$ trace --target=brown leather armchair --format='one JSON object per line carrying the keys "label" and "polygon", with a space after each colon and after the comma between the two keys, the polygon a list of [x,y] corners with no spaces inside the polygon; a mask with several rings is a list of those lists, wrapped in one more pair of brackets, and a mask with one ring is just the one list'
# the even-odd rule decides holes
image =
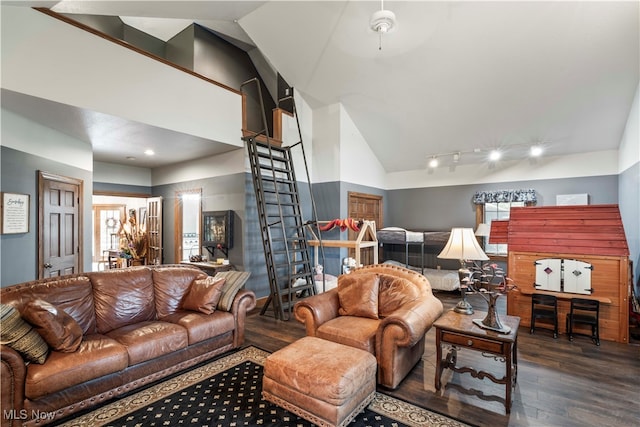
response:
{"label": "brown leather armchair", "polygon": [[395,265],[377,264],[359,268],[346,275],[339,276],[339,286],[327,292],[304,299],[295,305],[294,314],[297,320],[305,324],[307,335],[316,337],[366,350],[376,357],[378,365],[377,381],[381,385],[394,390],[424,354],[425,334],[443,311],[443,304],[433,295],[428,279],[415,272]]}

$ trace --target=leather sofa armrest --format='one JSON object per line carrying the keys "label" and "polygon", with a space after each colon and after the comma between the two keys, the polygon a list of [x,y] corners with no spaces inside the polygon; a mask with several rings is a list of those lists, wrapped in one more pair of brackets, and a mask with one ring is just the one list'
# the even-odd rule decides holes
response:
{"label": "leather sofa armrest", "polygon": [[236,348],[240,346],[244,343],[245,329],[247,313],[256,307],[256,297],[254,292],[245,289],[241,289],[234,298],[230,312],[234,315],[236,326],[234,336],[234,345]]}
{"label": "leather sofa armrest", "polygon": [[294,315],[297,320],[305,325],[307,336],[316,336],[316,332],[319,326],[328,321],[338,316],[339,302],[337,287],[326,292],[306,298],[296,303],[294,307]]}
{"label": "leather sofa armrest", "polygon": [[413,302],[399,309],[382,320],[377,333],[376,345],[381,349],[385,346],[391,345],[403,347],[408,347],[412,346],[422,339],[435,321],[439,318],[443,311],[443,306],[441,301],[432,295],[428,295]]}
{"label": "leather sofa armrest", "polygon": [[5,427],[22,425],[19,419],[23,409],[26,372],[26,367],[25,362],[20,354],[9,346],[4,345],[0,345],[0,358],[1,362],[0,371],[1,390],[0,397],[0,405],[2,412],[0,426]]}

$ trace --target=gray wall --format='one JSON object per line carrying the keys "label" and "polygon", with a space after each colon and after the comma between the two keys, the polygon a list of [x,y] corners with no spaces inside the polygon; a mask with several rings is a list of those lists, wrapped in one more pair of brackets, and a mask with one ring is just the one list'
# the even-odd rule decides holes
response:
{"label": "gray wall", "polygon": [[136,195],[144,195],[150,197],[152,196],[152,188],[147,186],[138,186],[119,184],[109,183],[93,182],[93,189],[94,193],[98,193],[102,192],[106,193],[119,194],[119,193]]}
{"label": "gray wall", "polygon": [[30,195],[29,218],[29,233],[20,234],[0,235],[0,283],[2,287],[37,279],[38,275],[37,259],[38,255],[37,243],[38,239],[38,192],[37,171],[42,171],[82,180],[84,186],[82,220],[84,257],[81,262],[85,271],[91,271],[92,225],[92,176],[91,172],[3,146],[0,149],[1,164],[0,173],[0,180],[3,192],[12,192]]}
{"label": "gray wall", "polygon": [[606,176],[512,182],[508,183],[481,184],[413,189],[393,190],[388,192],[388,199],[386,203],[388,211],[388,216],[385,220],[385,226],[394,226],[414,230],[447,231],[454,227],[470,227],[475,228],[475,206],[471,200],[476,191],[490,191],[508,189],[526,189],[531,188],[535,190],[538,198],[537,206],[552,206],[556,204],[556,194],[578,194],[585,193],[589,194],[589,204],[618,204],[618,176]]}
{"label": "gray wall", "polygon": [[200,188],[202,189],[202,211],[211,211],[234,210],[234,243],[233,248],[229,250],[228,256],[231,264],[233,264],[241,270],[243,269],[243,243],[242,238],[244,218],[244,177],[242,173],[224,176],[157,186],[152,187],[153,196],[159,196],[163,198],[163,263],[173,263],[175,247],[174,242],[175,226],[175,214],[174,209],[176,198],[176,192]]}
{"label": "gray wall", "polygon": [[[330,182],[315,184],[312,185],[319,220],[324,221],[347,217],[348,207],[348,193],[353,192],[383,196],[383,217],[387,216],[386,190],[345,182]],[[319,251],[319,264],[323,264],[327,273],[334,275],[340,274],[341,270],[342,259],[348,255],[348,249],[334,248],[324,248],[324,263],[322,259],[322,251]],[[323,240],[343,240],[347,238],[347,234],[336,228],[322,234]]]}
{"label": "gray wall", "polygon": [[630,253],[630,260],[633,261],[634,275],[634,283],[636,287],[637,295],[640,295],[640,162],[636,164],[624,171],[619,175],[619,190],[620,198],[619,203],[624,226]]}

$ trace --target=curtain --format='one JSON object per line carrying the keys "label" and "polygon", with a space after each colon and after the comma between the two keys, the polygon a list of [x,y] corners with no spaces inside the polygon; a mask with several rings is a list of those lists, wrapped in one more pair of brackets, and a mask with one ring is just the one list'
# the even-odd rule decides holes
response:
{"label": "curtain", "polygon": [[473,203],[476,204],[495,203],[506,202],[526,202],[534,205],[537,201],[536,193],[534,189],[520,189],[518,190],[508,190],[486,191],[480,191],[476,192],[473,198]]}

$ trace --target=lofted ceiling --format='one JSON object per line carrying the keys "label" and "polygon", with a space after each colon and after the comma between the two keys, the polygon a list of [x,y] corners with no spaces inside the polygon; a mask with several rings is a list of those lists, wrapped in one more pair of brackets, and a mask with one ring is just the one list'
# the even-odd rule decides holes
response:
{"label": "lofted ceiling", "polygon": [[[385,1],[384,8],[395,12],[397,27],[380,38],[369,27],[369,18],[382,4],[372,1],[147,1],[86,1],[32,2],[62,13],[120,15],[125,22],[164,40],[194,22],[226,35],[246,49],[256,48],[314,109],[340,102],[387,172],[424,169],[428,158],[439,156],[442,165],[453,161],[452,153],[460,153],[459,163],[483,163],[489,149],[502,148],[506,159],[525,156],[530,145],[542,144],[547,156],[618,149],[640,76],[640,4],[635,1],[460,1]],[[95,112],[77,112],[63,117],[92,116],[72,123],[47,121],[51,114],[40,114],[39,122],[93,143],[88,135],[120,135],[125,132],[175,145],[175,133],[105,116]],[[94,144],[95,160],[126,164],[117,144],[104,144],[101,149]],[[193,158],[202,157],[204,150],[222,151],[213,144],[182,135],[193,150]],[[138,164],[149,168],[176,161],[174,156]],[[29,99],[19,113],[38,110],[37,100]],[[11,97],[15,105],[21,104],[17,94]],[[3,107],[12,108],[5,99],[3,92]],[[56,106],[42,104],[48,110]]]}

